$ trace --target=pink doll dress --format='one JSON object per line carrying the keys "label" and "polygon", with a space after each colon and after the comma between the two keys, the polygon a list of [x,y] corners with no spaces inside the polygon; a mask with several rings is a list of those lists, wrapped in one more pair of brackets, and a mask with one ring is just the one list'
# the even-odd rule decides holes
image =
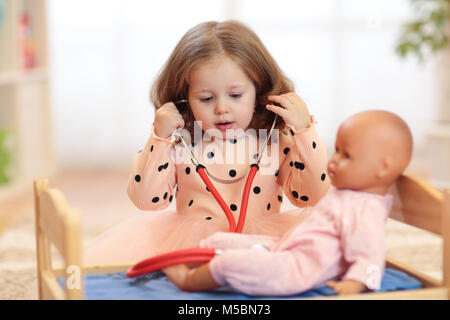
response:
{"label": "pink doll dress", "polygon": [[[128,219],[102,234],[86,249],[84,259],[85,265],[136,262],[157,254],[183,248],[197,247],[200,241],[218,231],[228,231],[229,225],[226,217],[221,208],[196,171],[189,154],[181,143],[175,143],[173,138],[165,139],[157,137],[152,126],[151,134],[143,150],[138,153],[135,158],[127,189],[128,195],[137,208],[147,211]],[[326,175],[327,160],[325,147],[318,136],[312,119],[311,127],[296,131],[288,126],[276,136],[263,153],[259,171],[255,176],[250,193],[246,218],[243,233],[279,236],[305,217],[300,214],[279,213],[284,193],[294,206],[305,208],[316,204],[329,188],[329,180]],[[243,132],[228,140],[211,139],[204,135],[201,141],[189,144],[198,159],[212,175],[220,179],[228,180],[244,176],[240,181],[230,184],[221,183],[210,179],[231,210],[237,224],[244,187],[251,164],[256,161],[259,143],[255,133]],[[176,199],[176,210],[165,209]],[[229,154],[234,155],[234,159],[230,159]]]}
{"label": "pink doll dress", "polygon": [[385,235],[386,223],[392,204],[392,197],[356,191],[332,189],[322,198],[303,222],[284,234],[281,238],[257,235],[249,235],[230,233],[217,233],[201,241],[199,246],[222,249],[223,253],[214,257],[209,264],[210,271],[216,282],[223,286],[229,285],[238,291],[251,295],[292,295],[325,285],[327,281],[341,278],[355,280],[366,285],[370,289],[375,290],[380,287],[385,261]]}

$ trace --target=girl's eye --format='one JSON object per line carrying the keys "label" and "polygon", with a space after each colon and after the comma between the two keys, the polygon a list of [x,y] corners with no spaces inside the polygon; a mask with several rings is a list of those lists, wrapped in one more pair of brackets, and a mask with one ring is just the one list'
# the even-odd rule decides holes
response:
{"label": "girl's eye", "polygon": [[347,160],[348,159],[350,158],[350,155],[346,152],[345,151],[344,156]]}
{"label": "girl's eye", "polygon": [[239,98],[243,95],[239,93],[240,94],[230,94],[230,97],[235,98]]}
{"label": "girl's eye", "polygon": [[201,98],[200,99],[201,102],[209,102],[213,99],[212,95],[211,97]]}

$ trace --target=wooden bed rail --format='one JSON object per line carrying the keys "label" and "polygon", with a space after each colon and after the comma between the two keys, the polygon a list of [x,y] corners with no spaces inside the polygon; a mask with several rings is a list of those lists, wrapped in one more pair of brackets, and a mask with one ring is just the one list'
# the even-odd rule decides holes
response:
{"label": "wooden bed rail", "polygon": [[[80,215],[76,212],[69,208],[62,193],[58,190],[49,188],[48,180],[44,179],[34,181],[36,239],[37,267],[39,299],[83,299],[82,251],[81,238],[82,240]],[[65,264],[66,290],[64,291],[58,283],[52,264],[51,246],[52,244],[56,247],[62,256]],[[74,272],[73,277],[67,277],[68,269]]]}
{"label": "wooden bed rail", "polygon": [[447,290],[447,299],[450,299],[450,189],[444,190],[444,201],[442,213],[442,226],[443,248],[443,279],[444,285]]}

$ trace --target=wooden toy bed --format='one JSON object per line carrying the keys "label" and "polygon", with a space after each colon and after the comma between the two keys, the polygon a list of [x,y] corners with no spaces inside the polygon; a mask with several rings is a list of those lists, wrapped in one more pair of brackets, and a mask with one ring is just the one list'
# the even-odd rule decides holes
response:
{"label": "wooden toy bed", "polygon": [[[84,299],[82,277],[78,270],[84,275],[93,274],[109,274],[126,271],[132,264],[89,266],[82,266],[82,242],[81,224],[80,215],[68,206],[63,195],[59,190],[50,188],[48,180],[42,179],[34,181],[35,202],[37,269],[39,299]],[[394,197],[394,204],[390,217],[397,220],[442,236],[443,242],[443,281],[436,280],[407,265],[387,257],[386,262],[386,267],[401,271],[413,277],[422,283],[422,289],[360,294],[361,295],[326,297],[333,299],[450,299],[450,189],[442,192],[425,182],[419,179],[404,175],[399,178],[392,190]],[[66,266],[59,268],[52,267],[51,244],[59,250]],[[73,285],[68,288],[63,289],[58,282],[57,278],[69,278]],[[81,266],[81,268],[68,268],[70,266]]]}

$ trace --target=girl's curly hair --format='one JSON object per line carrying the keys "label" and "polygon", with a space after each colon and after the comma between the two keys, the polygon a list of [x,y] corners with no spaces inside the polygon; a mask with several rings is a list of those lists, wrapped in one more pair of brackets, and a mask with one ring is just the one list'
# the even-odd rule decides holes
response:
{"label": "girl's curly hair", "polygon": [[[225,54],[236,62],[253,82],[256,89],[256,105],[255,112],[249,127],[256,130],[261,129],[270,130],[275,114],[265,108],[268,103],[267,96],[272,95],[277,95],[293,91],[294,87],[292,81],[286,77],[259,38],[250,28],[237,21],[229,21],[219,22],[211,21],[196,25],[185,34],[178,43],[157,77],[151,89],[150,98],[156,110],[169,101],[174,102],[187,99],[188,93],[190,72],[199,64],[219,55]],[[189,131],[193,138],[194,126],[194,117],[188,103],[184,103],[177,106],[185,122],[185,129]],[[281,117],[278,117],[275,128],[280,129],[284,128],[285,124]]]}

